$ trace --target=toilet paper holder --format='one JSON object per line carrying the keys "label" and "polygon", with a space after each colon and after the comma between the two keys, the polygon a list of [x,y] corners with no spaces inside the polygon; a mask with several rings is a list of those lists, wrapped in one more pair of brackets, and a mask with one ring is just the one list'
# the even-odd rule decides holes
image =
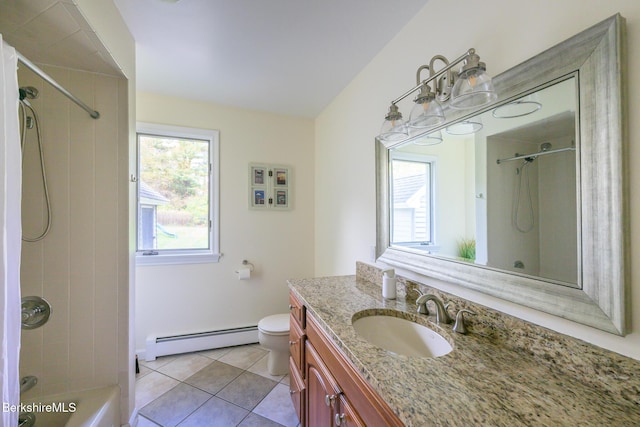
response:
{"label": "toilet paper holder", "polygon": [[[246,259],[242,261],[242,264],[246,269],[247,265],[251,272],[252,271],[254,270],[254,265],[247,260]],[[234,272],[239,273],[239,271],[237,270]]]}
{"label": "toilet paper holder", "polygon": [[240,280],[246,280],[250,279],[251,273],[254,269],[254,265],[247,260],[246,259],[242,261],[242,267],[236,270],[235,272]]}

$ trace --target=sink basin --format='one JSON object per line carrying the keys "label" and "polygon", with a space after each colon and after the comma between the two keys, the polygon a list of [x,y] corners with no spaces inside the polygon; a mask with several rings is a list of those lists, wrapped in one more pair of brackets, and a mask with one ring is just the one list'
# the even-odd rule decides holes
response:
{"label": "sink basin", "polygon": [[374,345],[397,354],[415,357],[437,357],[445,355],[452,351],[453,347],[444,337],[427,327],[407,319],[386,315],[376,314],[360,317],[356,314],[352,323],[358,335],[365,339]]}

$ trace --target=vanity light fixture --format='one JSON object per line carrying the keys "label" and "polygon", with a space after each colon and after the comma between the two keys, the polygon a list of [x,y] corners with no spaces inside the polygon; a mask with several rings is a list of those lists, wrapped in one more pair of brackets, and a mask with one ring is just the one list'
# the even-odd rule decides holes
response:
{"label": "vanity light fixture", "polygon": [[395,103],[392,103],[386,116],[381,129],[379,137],[382,140],[390,142],[399,142],[407,138],[409,134],[407,126],[402,117],[402,115]]}
{"label": "vanity light fixture", "polygon": [[492,112],[493,117],[498,118],[513,118],[522,117],[533,113],[542,108],[542,104],[536,101],[526,100],[520,100],[500,106],[494,109]]}
{"label": "vanity light fixture", "polygon": [[[389,142],[399,142],[409,137],[409,128],[416,130],[423,130],[436,127],[445,121],[444,113],[440,103],[449,101],[450,108],[461,109],[468,109],[475,108],[495,101],[497,97],[491,79],[486,73],[486,66],[472,48],[450,63],[445,56],[439,55],[434,56],[428,65],[423,65],[418,68],[416,75],[417,85],[399,97],[392,101],[378,138],[382,141]],[[409,120],[406,124],[396,104],[417,90],[421,90],[414,100],[415,104],[411,112]],[[464,61],[463,65],[457,75],[451,72],[451,68]],[[446,65],[436,72],[434,67],[435,61],[441,61]],[[425,70],[429,70],[429,77],[420,82],[420,73]]]}
{"label": "vanity light fixture", "polygon": [[424,146],[435,145],[441,143],[443,140],[442,133],[439,129],[438,131],[432,132],[426,135],[418,137],[416,140],[412,141],[413,145]]}
{"label": "vanity light fixture", "polygon": [[455,123],[451,125],[446,128],[446,132],[451,135],[466,135],[475,133],[479,131],[483,128],[483,124],[480,116],[475,116],[475,117]]}

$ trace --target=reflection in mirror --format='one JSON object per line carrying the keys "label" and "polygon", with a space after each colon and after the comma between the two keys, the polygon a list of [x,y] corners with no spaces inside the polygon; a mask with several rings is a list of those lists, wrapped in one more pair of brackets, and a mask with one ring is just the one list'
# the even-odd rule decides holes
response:
{"label": "reflection in mirror", "polygon": [[547,280],[567,286],[581,288],[578,271],[579,237],[577,156],[578,140],[576,123],[577,105],[577,82],[572,77],[534,92],[416,140],[394,148],[389,152],[390,205],[390,244],[394,246]]}

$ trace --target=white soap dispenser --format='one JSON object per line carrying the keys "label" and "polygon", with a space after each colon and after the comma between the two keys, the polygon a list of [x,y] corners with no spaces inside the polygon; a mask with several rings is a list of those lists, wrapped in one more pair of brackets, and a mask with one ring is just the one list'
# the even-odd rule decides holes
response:
{"label": "white soap dispenser", "polygon": [[382,286],[382,294],[383,298],[388,299],[396,299],[396,282],[395,273],[394,269],[387,269],[383,271]]}

